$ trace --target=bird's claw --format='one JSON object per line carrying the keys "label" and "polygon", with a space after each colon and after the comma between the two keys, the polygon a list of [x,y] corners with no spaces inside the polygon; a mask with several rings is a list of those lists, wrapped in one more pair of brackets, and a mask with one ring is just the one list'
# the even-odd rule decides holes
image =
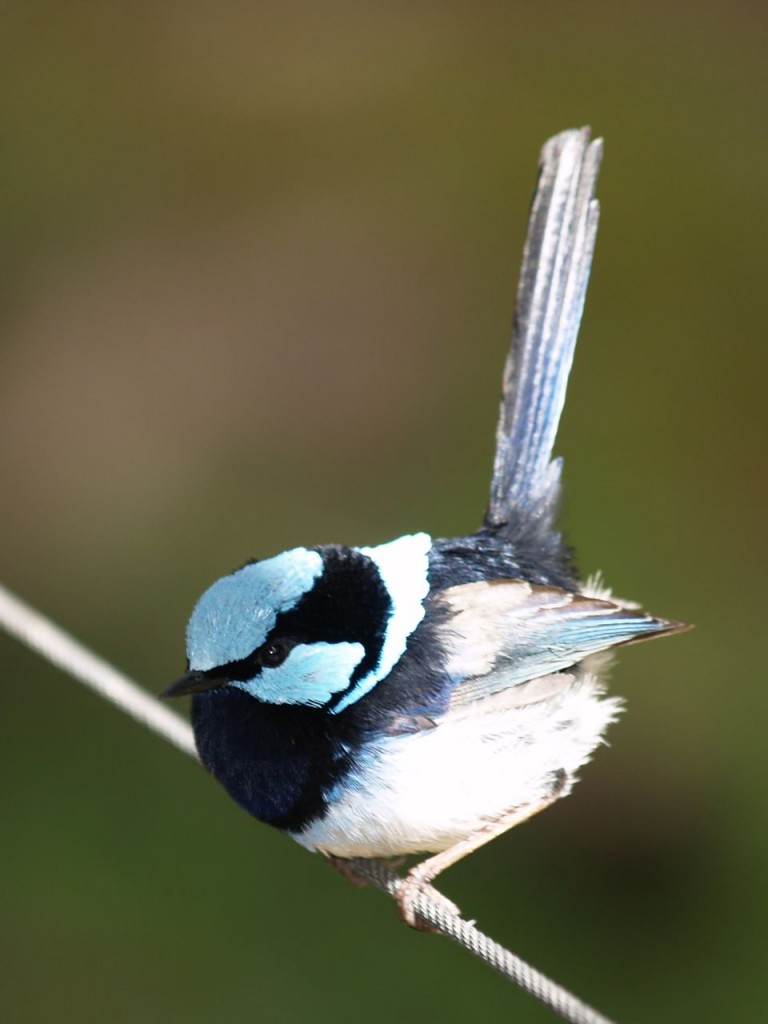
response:
{"label": "bird's claw", "polygon": [[438,905],[441,913],[450,916],[460,916],[460,911],[458,907],[441,893],[436,890],[414,870],[405,877],[399,886],[394,896],[401,919],[404,923],[418,931],[435,932],[441,931],[427,922],[418,912],[417,904],[421,896],[427,897],[431,903]]}

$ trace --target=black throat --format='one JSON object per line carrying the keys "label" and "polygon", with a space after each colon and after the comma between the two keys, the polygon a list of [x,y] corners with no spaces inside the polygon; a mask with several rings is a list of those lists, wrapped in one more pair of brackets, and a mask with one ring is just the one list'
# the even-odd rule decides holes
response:
{"label": "black throat", "polygon": [[198,752],[204,765],[238,804],[255,817],[278,828],[299,831],[312,820],[323,816],[327,808],[325,794],[351,770],[353,751],[360,747],[360,738],[346,716],[336,718],[319,709],[288,705],[266,705],[235,687],[228,687],[196,695],[192,702],[192,720]]}

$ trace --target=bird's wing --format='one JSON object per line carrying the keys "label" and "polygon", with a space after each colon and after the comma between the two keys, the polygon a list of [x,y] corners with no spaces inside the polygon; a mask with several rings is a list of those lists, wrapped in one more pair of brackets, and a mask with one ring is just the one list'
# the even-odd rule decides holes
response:
{"label": "bird's wing", "polygon": [[521,518],[536,517],[543,529],[552,529],[559,498],[560,460],[550,461],[563,406],[592,260],[599,213],[598,201],[593,197],[602,153],[602,140],[590,141],[589,128],[562,132],[549,140],[541,151],[539,180],[532,204],[517,296],[512,342],[504,370],[502,399],[496,437],[496,454],[485,526],[503,535],[512,531]]}
{"label": "bird's wing", "polygon": [[459,585],[443,591],[434,598],[444,614],[439,636],[447,655],[446,670],[452,682],[451,706],[472,702],[529,681],[558,672],[612,647],[686,628],[680,624],[651,616],[618,602],[566,591],[556,587],[531,584],[521,580],[497,580]]}

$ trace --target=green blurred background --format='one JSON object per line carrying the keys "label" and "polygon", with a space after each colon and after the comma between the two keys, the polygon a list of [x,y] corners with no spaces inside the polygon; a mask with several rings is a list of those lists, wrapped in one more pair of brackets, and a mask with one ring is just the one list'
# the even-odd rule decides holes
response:
{"label": "green blurred background", "polygon": [[[760,3],[257,3],[4,3],[2,21],[0,461],[3,581],[156,692],[181,672],[185,620],[199,591],[241,561],[305,542],[377,542],[417,528],[445,536],[475,528],[484,509],[501,372],[538,149],[551,133],[587,122],[606,138],[602,228],[559,451],[566,457],[566,524],[586,574],[601,567],[616,592],[698,627],[694,633],[622,652],[612,688],[628,698],[628,712],[569,800],[450,871],[441,885],[488,932],[620,1021],[763,1020],[768,1004],[765,624],[766,376],[764,328],[768,159],[768,9]],[[243,815],[192,762],[2,636],[2,869],[0,1018],[9,1022],[355,1022],[490,1019],[545,1022],[553,1016],[446,941],[409,932],[380,893],[353,890],[314,856]]]}

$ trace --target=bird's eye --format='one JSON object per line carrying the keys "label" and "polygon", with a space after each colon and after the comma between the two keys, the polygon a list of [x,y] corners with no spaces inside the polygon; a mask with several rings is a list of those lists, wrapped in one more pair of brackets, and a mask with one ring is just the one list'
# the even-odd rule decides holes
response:
{"label": "bird's eye", "polygon": [[262,648],[260,652],[260,661],[262,666],[272,668],[279,666],[285,661],[290,651],[289,645],[280,641],[273,641]]}

